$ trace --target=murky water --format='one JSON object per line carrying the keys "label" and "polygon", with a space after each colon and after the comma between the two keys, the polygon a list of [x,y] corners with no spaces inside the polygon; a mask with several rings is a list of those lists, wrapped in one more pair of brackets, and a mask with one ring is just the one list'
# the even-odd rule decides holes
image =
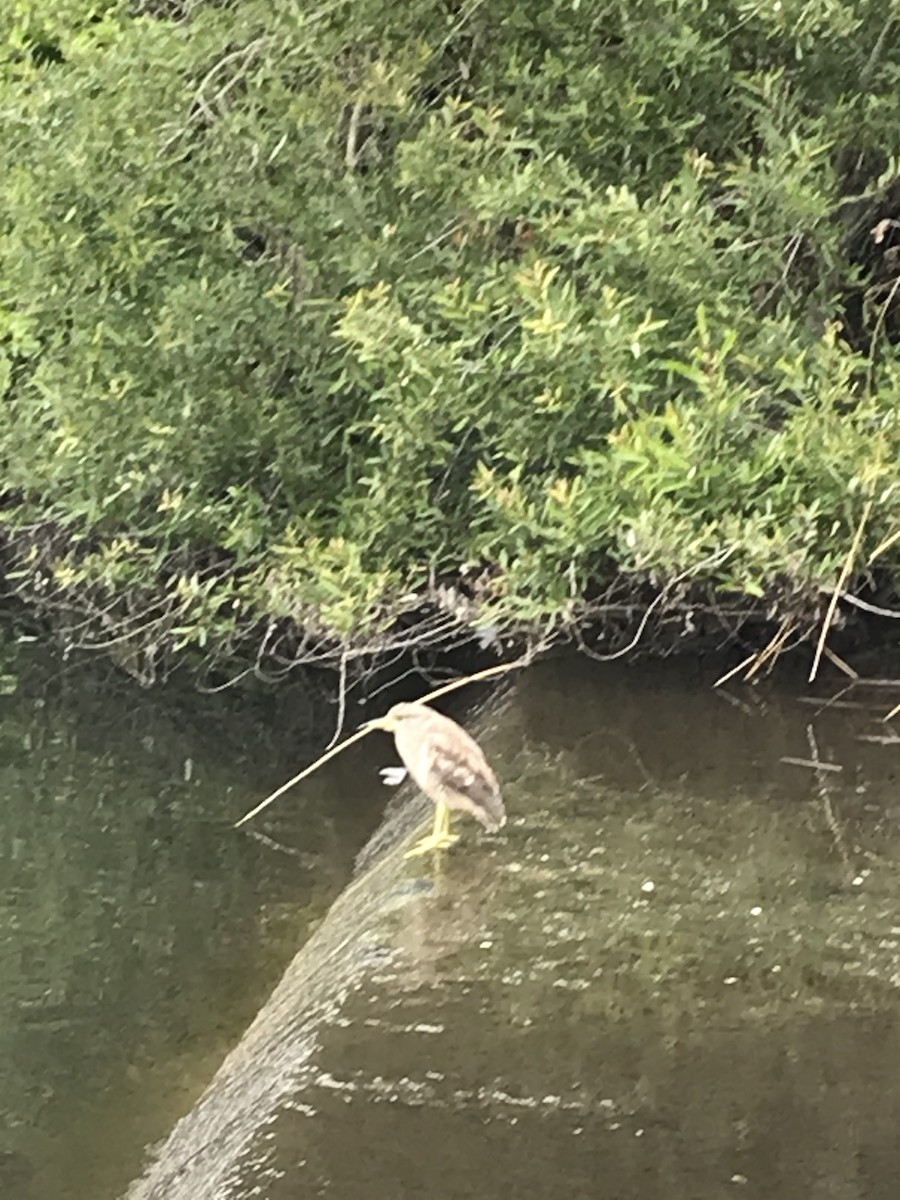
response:
{"label": "murky water", "polygon": [[[900,1091],[895,1068],[900,1050],[900,958],[898,746],[857,740],[886,734],[877,718],[891,707],[875,692],[856,694],[861,707],[820,712],[793,694],[738,692],[730,699],[684,683],[684,668],[617,673],[570,665],[541,667],[525,680],[487,740],[506,777],[512,824],[500,839],[480,840],[436,865],[408,868],[423,886],[369,934],[390,948],[323,1031],[312,1078],[276,1125],[264,1193],[273,1200],[306,1193],[351,1200],[368,1196],[466,1198],[512,1195],[690,1200],[735,1195],[760,1199],[890,1200],[900,1177]],[[780,759],[821,759],[843,769],[817,772]]]}
{"label": "murky water", "polygon": [[[894,1200],[900,1175],[900,1087],[894,1070],[900,1045],[900,799],[897,788],[900,746],[859,739],[885,736],[877,718],[891,706],[875,690],[844,697],[860,707],[819,709],[796,687],[710,691],[715,671],[680,663],[634,671],[570,661],[542,664],[519,682],[482,738],[504,781],[511,823],[494,839],[466,826],[464,842],[438,861],[412,860],[384,882],[391,896],[364,937],[368,964],[318,1032],[309,1074],[268,1132],[264,1162],[226,1194],[284,1200],[301,1194],[361,1200],[511,1196],[689,1200],[735,1196],[764,1200]],[[202,1087],[349,870],[385,797],[374,770],[389,756],[386,740],[330,771],[258,826],[302,856],[239,837],[226,824],[307,756],[290,724],[223,706],[192,719],[129,692],[84,697],[76,684],[72,695],[12,697],[3,726],[3,788],[11,798],[0,820],[3,949],[1,1053],[10,1066],[0,1102],[13,1121],[7,1134],[8,1178],[35,1171],[26,1197],[111,1198],[140,1168],[142,1145],[161,1136]],[[829,761],[834,772],[781,762],[784,758]],[[330,960],[339,991],[340,955]]]}
{"label": "murky water", "polygon": [[0,1195],[5,1200],[100,1200],[117,1195],[140,1169],[146,1143],[157,1141],[187,1111],[350,873],[355,851],[377,822],[381,793],[350,755],[331,775],[283,804],[266,830],[282,847],[234,833],[229,823],[320,749],[330,735],[334,711],[322,696],[309,708],[294,687],[268,705],[173,690],[147,696],[118,675],[11,661],[5,669],[19,671],[19,689],[0,699]]}

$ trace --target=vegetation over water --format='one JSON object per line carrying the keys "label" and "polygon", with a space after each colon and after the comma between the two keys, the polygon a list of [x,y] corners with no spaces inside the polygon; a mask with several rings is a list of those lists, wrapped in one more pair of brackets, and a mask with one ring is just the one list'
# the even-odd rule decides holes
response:
{"label": "vegetation over water", "polygon": [[1,526],[8,581],[76,644],[112,647],[144,676],[186,649],[237,662],[272,654],[285,660],[445,636],[454,623],[579,630],[625,603],[699,595],[814,626],[860,532],[848,584],[887,604],[900,578],[900,218],[899,13],[893,0],[461,0],[321,0],[317,6],[292,0],[15,0],[0,14],[0,247]]}

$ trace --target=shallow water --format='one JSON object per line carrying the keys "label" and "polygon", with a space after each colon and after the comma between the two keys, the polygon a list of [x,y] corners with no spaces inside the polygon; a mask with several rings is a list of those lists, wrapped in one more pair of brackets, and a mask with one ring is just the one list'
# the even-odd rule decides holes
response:
{"label": "shallow water", "polygon": [[[504,781],[511,822],[495,839],[464,825],[464,842],[439,860],[407,862],[367,940],[369,963],[319,1032],[311,1075],[272,1127],[267,1163],[233,1195],[357,1197],[622,1197],[889,1200],[898,1180],[900,929],[898,747],[858,739],[885,734],[877,718],[891,706],[873,690],[853,696],[862,707],[817,710],[796,686],[711,692],[715,669],[684,663],[617,671],[576,660],[539,665],[502,702],[481,738]],[[88,695],[81,681],[22,691],[4,703],[2,769],[7,805],[0,820],[3,972],[0,978],[7,1181],[0,1196],[105,1200],[141,1171],[142,1150],[188,1108],[343,881],[386,799],[375,769],[390,757],[385,741],[365,746],[256,826],[295,853],[236,835],[226,823],[292,771],[328,737],[333,711],[316,703],[296,716],[162,695],[151,701],[125,687]],[[779,760],[816,757],[842,768],[826,773]]]}

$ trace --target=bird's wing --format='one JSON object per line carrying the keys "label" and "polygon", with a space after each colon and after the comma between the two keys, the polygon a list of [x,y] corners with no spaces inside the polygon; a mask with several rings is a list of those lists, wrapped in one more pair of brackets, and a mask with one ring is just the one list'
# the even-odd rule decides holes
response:
{"label": "bird's wing", "polygon": [[480,786],[486,786],[492,790],[496,785],[490,771],[485,772],[479,763],[473,763],[472,756],[460,752],[453,746],[444,743],[433,746],[430,756],[430,767],[447,786],[464,793]]}
{"label": "bird's wing", "polygon": [[492,771],[480,754],[476,757],[442,740],[434,745],[429,756],[431,769],[438,778],[442,787],[468,800],[471,804],[473,813],[489,825],[502,823],[504,814],[499,785]]}

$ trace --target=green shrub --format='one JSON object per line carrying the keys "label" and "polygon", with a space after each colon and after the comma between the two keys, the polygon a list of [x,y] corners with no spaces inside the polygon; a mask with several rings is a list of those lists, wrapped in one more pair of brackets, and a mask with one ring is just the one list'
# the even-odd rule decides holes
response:
{"label": "green shrub", "polygon": [[264,631],[326,648],[375,646],[401,611],[425,612],[442,582],[490,569],[466,620],[549,625],[587,620],[591,596],[614,577],[659,588],[676,579],[798,610],[832,587],[867,500],[873,502],[859,566],[877,549],[878,578],[896,586],[899,562],[898,296],[898,73],[889,51],[897,22],[890,4],[753,0],[609,0],[455,6],[351,0],[314,9],[292,0],[173,4],[20,0],[1,18],[0,375],[5,538],[10,579],[79,641],[159,657],[188,647],[245,657]]}

